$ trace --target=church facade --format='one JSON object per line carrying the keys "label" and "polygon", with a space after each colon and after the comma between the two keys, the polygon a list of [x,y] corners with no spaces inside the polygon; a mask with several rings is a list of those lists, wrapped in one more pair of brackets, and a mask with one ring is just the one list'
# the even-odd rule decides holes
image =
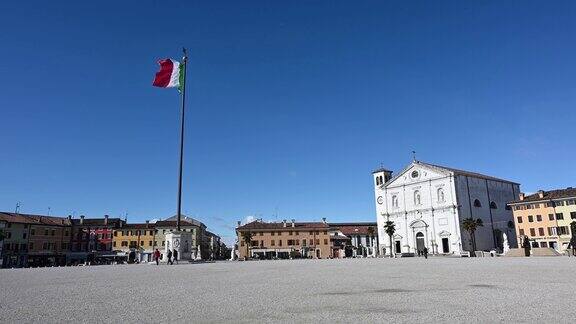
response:
{"label": "church facade", "polygon": [[[513,214],[507,203],[515,200],[520,192],[519,184],[514,182],[476,173],[431,164],[418,161],[414,161],[393,178],[391,170],[379,169],[373,172],[374,190],[375,194],[380,254],[399,253],[416,253],[427,247],[429,254],[460,254],[466,251],[473,253],[472,238],[461,226],[465,218],[481,219],[484,225],[475,231],[476,250],[502,250],[503,234],[507,236],[510,246],[516,246],[516,235],[514,231]],[[395,232],[391,241],[384,228],[387,221],[394,222]]]}

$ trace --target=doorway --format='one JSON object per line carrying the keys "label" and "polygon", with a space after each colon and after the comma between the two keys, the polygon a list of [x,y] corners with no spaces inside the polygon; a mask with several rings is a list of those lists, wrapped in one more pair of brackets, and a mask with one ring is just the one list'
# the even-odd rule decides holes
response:
{"label": "doorway", "polygon": [[422,232],[418,232],[416,235],[416,245],[417,251],[422,252],[423,252],[425,245],[424,235]]}
{"label": "doorway", "polygon": [[398,239],[396,242],[395,240],[395,253],[401,253],[401,243]]}
{"label": "doorway", "polygon": [[447,238],[442,238],[442,245],[443,253],[448,253],[450,252],[449,247],[449,239]]}
{"label": "doorway", "polygon": [[322,250],[318,249],[316,251],[316,258],[319,259],[321,258],[321,251]]}

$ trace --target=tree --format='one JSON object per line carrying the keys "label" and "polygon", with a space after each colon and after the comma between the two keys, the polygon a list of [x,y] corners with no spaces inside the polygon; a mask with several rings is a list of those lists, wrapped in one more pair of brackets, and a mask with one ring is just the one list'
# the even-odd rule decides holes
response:
{"label": "tree", "polygon": [[253,233],[248,231],[241,233],[242,238],[246,246],[246,255],[245,259],[247,259],[249,256],[249,248],[253,237]]}
{"label": "tree", "polygon": [[394,250],[392,244],[392,238],[395,232],[395,226],[394,222],[390,221],[386,221],[384,228],[385,231],[389,237],[390,247],[390,251],[389,251],[391,259],[393,256],[393,252]]}
{"label": "tree", "polygon": [[476,247],[475,232],[479,227],[483,227],[483,222],[480,218],[476,219],[474,219],[471,217],[463,220],[462,226],[469,234],[471,238],[472,243],[473,251],[476,251]]}

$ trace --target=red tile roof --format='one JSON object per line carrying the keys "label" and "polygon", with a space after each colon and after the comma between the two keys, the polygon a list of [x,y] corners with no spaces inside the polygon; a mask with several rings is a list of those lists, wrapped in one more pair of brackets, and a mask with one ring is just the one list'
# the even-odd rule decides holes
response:
{"label": "red tile roof", "polygon": [[285,227],[283,222],[277,223],[272,223],[257,221],[253,221],[253,222],[237,227],[237,230],[279,230],[286,229],[284,230],[299,229],[329,229],[329,224],[322,222],[295,222],[293,227],[291,222],[287,222]]}
{"label": "red tile roof", "polygon": [[376,223],[372,224],[365,225],[365,224],[348,225],[336,226],[332,225],[333,227],[337,227],[344,235],[368,235],[368,229],[372,227],[373,231],[372,235],[376,236],[377,234],[377,227]]}
{"label": "red tile roof", "polygon": [[576,198],[576,188],[569,187],[565,189],[559,189],[547,191],[543,191],[543,196],[541,199],[538,192],[534,194],[525,196],[523,200],[516,200],[510,203],[522,203],[540,201],[554,200],[566,198]]}
{"label": "red tile roof", "polygon": [[67,217],[60,217],[39,215],[25,214],[5,212],[0,212],[0,220],[13,223],[37,224],[40,225],[63,226],[70,226],[70,223]]}

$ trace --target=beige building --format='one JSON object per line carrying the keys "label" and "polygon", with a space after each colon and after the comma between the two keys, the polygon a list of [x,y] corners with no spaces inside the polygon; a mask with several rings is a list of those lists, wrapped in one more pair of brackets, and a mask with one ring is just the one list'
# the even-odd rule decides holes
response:
{"label": "beige building", "polygon": [[[324,218],[322,222],[295,222],[293,219],[291,222],[269,223],[259,220],[243,225],[239,225],[236,229],[239,245],[238,250],[240,259],[244,259],[247,255],[251,258],[267,259],[280,258],[286,259],[291,258],[314,258],[323,259],[331,257],[331,248],[329,227]],[[246,233],[251,236],[250,244],[246,242]]]}
{"label": "beige building", "polygon": [[519,239],[518,242],[520,248],[524,237],[528,237],[531,241],[532,247],[549,247],[563,253],[567,248],[572,234],[570,227],[570,223],[576,220],[576,189],[569,187],[570,188],[547,191],[541,190],[534,194],[530,195],[520,194],[518,200],[509,203],[513,210],[516,233]]}

